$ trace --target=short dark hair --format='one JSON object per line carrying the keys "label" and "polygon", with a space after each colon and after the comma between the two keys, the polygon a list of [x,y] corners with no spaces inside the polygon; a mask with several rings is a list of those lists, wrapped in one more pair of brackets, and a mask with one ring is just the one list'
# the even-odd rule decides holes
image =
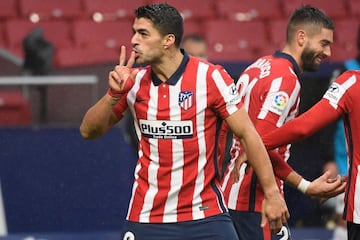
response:
{"label": "short dark hair", "polygon": [[286,38],[287,36],[287,41],[291,41],[290,40],[296,32],[299,27],[303,27],[306,25],[310,26],[311,25],[315,27],[313,32],[318,31],[320,31],[322,27],[323,28],[329,29],[331,30],[335,30],[335,26],[333,22],[329,16],[328,16],[323,12],[317,8],[309,5],[304,5],[294,11],[289,20],[287,27]]}
{"label": "short dark hair", "polygon": [[166,3],[158,3],[156,4],[151,4],[139,7],[135,10],[135,14],[136,18],[144,18],[148,19],[153,22],[154,26],[159,32],[163,36],[170,34],[175,34],[175,45],[179,48],[183,34],[183,19],[180,14],[176,8]]}

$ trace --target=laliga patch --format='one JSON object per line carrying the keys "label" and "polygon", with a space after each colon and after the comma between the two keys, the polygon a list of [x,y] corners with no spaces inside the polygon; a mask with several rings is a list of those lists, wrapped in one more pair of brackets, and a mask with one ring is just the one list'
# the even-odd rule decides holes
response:
{"label": "laliga patch", "polygon": [[186,110],[190,109],[193,105],[194,97],[194,93],[191,91],[181,91],[179,94],[178,100],[179,106],[185,110]]}
{"label": "laliga patch", "polygon": [[270,111],[275,113],[281,115],[289,100],[289,97],[287,93],[282,91],[278,91],[273,98],[272,103],[271,101]]}

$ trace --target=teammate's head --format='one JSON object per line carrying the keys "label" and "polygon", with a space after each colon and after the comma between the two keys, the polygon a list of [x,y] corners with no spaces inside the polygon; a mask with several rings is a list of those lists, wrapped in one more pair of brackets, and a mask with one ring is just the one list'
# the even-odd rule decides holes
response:
{"label": "teammate's head", "polygon": [[300,60],[299,64],[300,68],[306,71],[314,71],[318,69],[322,59],[329,57],[331,54],[330,46],[333,41],[333,33],[335,29],[333,21],[325,14],[317,8],[308,5],[304,5],[294,11],[288,23],[286,35],[287,37],[287,44],[299,49]]}
{"label": "teammate's head", "polygon": [[162,36],[169,34],[173,34],[175,37],[175,45],[179,48],[183,34],[183,19],[177,9],[170,5],[166,3],[159,3],[157,4],[152,4],[139,7],[135,10],[135,14],[136,18],[145,18],[151,21],[154,27],[159,31]]}
{"label": "teammate's head", "polygon": [[182,43],[182,48],[184,48],[186,52],[193,56],[205,59],[207,59],[207,44],[205,40],[201,35],[195,34],[189,34],[184,37]]}

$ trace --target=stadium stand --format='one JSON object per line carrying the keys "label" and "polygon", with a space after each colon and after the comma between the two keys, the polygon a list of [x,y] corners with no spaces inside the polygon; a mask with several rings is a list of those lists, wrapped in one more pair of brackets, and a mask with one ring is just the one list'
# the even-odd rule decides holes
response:
{"label": "stadium stand", "polygon": [[244,61],[253,60],[263,54],[267,41],[265,25],[263,21],[254,21],[242,22],[230,20],[214,20],[205,22],[205,34],[209,48],[208,56],[211,61]]}
{"label": "stadium stand", "polygon": [[62,19],[75,18],[80,17],[83,12],[82,0],[53,0],[49,1],[37,0],[19,0],[19,7],[20,13],[22,17],[31,19],[33,21],[47,20],[55,18],[56,19]]}
{"label": "stadium stand", "polygon": [[240,21],[247,21],[259,19],[263,19],[282,18],[282,12],[280,6],[280,0],[269,0],[267,1],[259,0],[243,1],[233,0],[217,0],[217,8],[220,17],[226,19],[230,19]]}
{"label": "stadium stand", "polygon": [[333,18],[345,17],[349,14],[346,8],[346,1],[344,0],[282,0],[283,8],[285,15],[286,16],[290,16],[294,9],[304,4],[309,4],[317,7],[324,11],[326,14]]}
{"label": "stadium stand", "polygon": [[17,5],[17,0],[4,0],[0,1],[0,19],[13,18],[17,17],[18,16]]}
{"label": "stadium stand", "polygon": [[29,102],[25,99],[20,91],[8,90],[10,91],[0,91],[0,125],[7,126],[31,125],[31,110]]}
{"label": "stadium stand", "polygon": [[104,0],[100,1],[88,0],[83,0],[84,6],[84,14],[86,17],[90,17],[96,21],[111,21],[124,18],[132,19],[134,15],[134,9],[141,5],[143,5],[147,2],[144,0],[134,0],[130,1],[126,0]]}

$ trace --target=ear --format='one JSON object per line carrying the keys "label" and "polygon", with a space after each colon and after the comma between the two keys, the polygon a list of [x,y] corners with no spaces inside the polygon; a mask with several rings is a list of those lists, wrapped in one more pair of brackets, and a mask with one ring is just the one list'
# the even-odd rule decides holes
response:
{"label": "ear", "polygon": [[175,44],[175,35],[173,34],[167,34],[164,38],[164,48],[167,49],[171,46]]}
{"label": "ear", "polygon": [[297,36],[296,34],[298,45],[302,47],[305,44],[307,36],[306,32],[303,30],[301,29],[297,31]]}

